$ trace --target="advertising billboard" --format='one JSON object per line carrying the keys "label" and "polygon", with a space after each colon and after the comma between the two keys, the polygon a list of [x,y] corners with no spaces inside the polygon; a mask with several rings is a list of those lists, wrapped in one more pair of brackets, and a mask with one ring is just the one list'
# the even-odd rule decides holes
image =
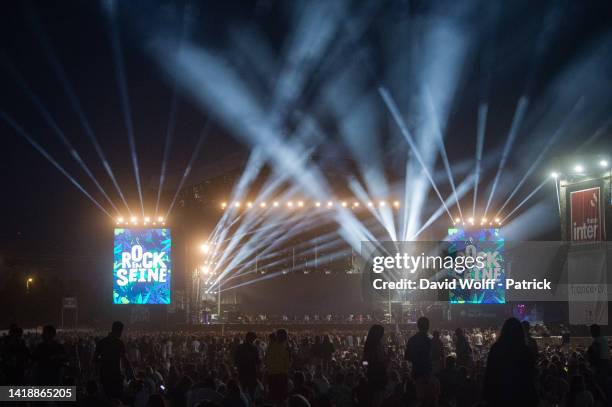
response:
{"label": "advertising billboard", "polygon": [[600,187],[594,187],[577,191],[570,192],[570,240],[576,242],[591,242],[603,240],[603,234],[602,230],[603,224],[602,217]]}
{"label": "advertising billboard", "polygon": [[170,304],[171,293],[172,255],[171,250],[172,242],[170,228],[115,228],[114,233],[113,299],[113,304]]}

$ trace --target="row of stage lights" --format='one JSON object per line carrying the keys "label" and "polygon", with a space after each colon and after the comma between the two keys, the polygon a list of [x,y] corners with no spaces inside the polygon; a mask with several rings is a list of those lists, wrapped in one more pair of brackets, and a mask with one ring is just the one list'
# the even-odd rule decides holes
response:
{"label": "row of stage lights", "polygon": [[[581,164],[576,164],[572,169],[572,173],[576,175],[580,175],[585,174],[585,166]],[[608,168],[609,164],[608,160],[603,159],[598,162],[600,169],[604,169]],[[562,174],[558,173],[560,172],[554,171],[551,173],[551,177],[556,179],[557,178]]]}
{"label": "row of stage lights", "polygon": [[317,208],[325,208],[323,207],[331,208],[337,205],[346,208],[352,208],[356,209],[362,207],[378,207],[380,208],[388,206],[399,208],[401,205],[399,201],[388,202],[383,200],[376,202],[371,201],[363,204],[357,201],[351,202],[346,201],[336,202],[332,201],[322,202],[307,203],[303,201],[288,201],[284,203],[277,201],[270,203],[262,202],[257,205],[250,201],[245,203],[238,201],[232,203],[222,202],[221,205],[221,209],[225,209],[229,207],[233,207],[238,209],[243,208],[247,208],[247,209],[259,207],[263,209],[271,207],[302,208],[312,207]]}
{"label": "row of stage lights", "polygon": [[146,216],[141,220],[137,217],[133,216],[128,219],[120,216],[116,220],[116,225],[154,225],[152,226],[161,225],[165,225],[165,219],[162,217],[153,218]]}
{"label": "row of stage lights", "polygon": [[212,244],[208,243],[201,243],[200,246],[200,251],[204,254],[206,259],[203,265],[200,269],[200,272],[205,275],[214,275],[214,267],[211,266],[217,265],[217,262],[210,261],[208,258],[211,253],[212,249]]}
{"label": "row of stage lights", "polygon": [[[476,224],[476,220],[472,217],[470,217],[466,220],[462,220],[462,219],[458,217],[453,220],[453,225],[457,226],[458,225],[464,225],[462,226],[468,225],[472,226]],[[492,226],[496,225],[497,226],[501,226],[501,219],[496,217],[496,218],[490,220],[485,217],[483,217],[480,221],[480,225],[483,226],[487,225]]]}

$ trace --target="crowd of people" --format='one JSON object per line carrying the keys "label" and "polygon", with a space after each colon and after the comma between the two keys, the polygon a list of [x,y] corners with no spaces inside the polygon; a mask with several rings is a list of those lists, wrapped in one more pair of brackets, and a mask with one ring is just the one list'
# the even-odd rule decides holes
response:
{"label": "crowd of people", "polygon": [[611,384],[608,369],[609,344],[597,325],[591,326],[592,343],[586,348],[566,346],[543,346],[534,339],[528,323],[512,318],[506,320],[501,329],[430,330],[430,320],[421,316],[413,333],[374,324],[368,331],[290,332],[284,329],[264,332],[243,332],[230,334],[195,332],[128,332],[121,322],[114,322],[110,332],[57,332],[53,326],[45,326],[41,334],[25,333],[15,324],[0,341],[0,383],[4,385],[58,385],[77,386],[77,402],[84,406],[221,406],[225,407],[278,406],[304,407],[311,406],[382,406],[569,406],[584,407],[609,405]]}

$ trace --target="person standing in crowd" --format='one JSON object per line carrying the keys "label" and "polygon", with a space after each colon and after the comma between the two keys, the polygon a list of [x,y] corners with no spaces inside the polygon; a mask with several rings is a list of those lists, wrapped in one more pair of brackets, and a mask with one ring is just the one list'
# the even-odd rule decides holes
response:
{"label": "person standing in crowd", "polygon": [[440,400],[444,405],[456,405],[456,398],[462,377],[460,372],[456,367],[456,359],[452,356],[448,356],[445,361],[445,366],[437,375],[438,381],[439,379],[441,389]]}
{"label": "person standing in crowd", "polygon": [[606,338],[601,335],[601,330],[600,326],[596,324],[592,324],[590,327],[590,333],[593,340],[587,351],[588,360],[593,368],[596,380],[601,387],[605,389],[607,386],[607,381],[609,358],[609,346]]}
{"label": "person standing in crowd", "polygon": [[256,387],[257,388],[259,372],[261,362],[259,354],[259,350],[254,343],[257,338],[256,334],[253,332],[247,332],[245,339],[245,341],[236,348],[234,356],[235,365],[238,372],[238,376],[239,382],[242,387],[247,393],[251,400],[254,400]]}
{"label": "person standing in crowd", "polygon": [[472,350],[467,338],[464,332],[460,327],[455,330],[455,342],[456,358],[456,362],[457,366],[463,366],[468,367],[471,365],[472,355]]}
{"label": "person standing in crowd", "polygon": [[429,324],[429,320],[425,317],[420,317],[417,321],[418,332],[408,340],[405,353],[405,359],[412,363],[412,377],[414,381],[418,400],[424,405],[437,405],[440,390],[438,380],[432,376],[432,339],[428,336]]}
{"label": "person standing in crowd", "polygon": [[282,405],[287,397],[289,386],[288,379],[288,375],[291,363],[291,356],[288,347],[288,335],[286,329],[278,329],[274,335],[271,335],[271,342],[267,349],[265,359],[265,364],[269,389],[269,399],[276,405]]}
{"label": "person standing in crowd", "polygon": [[444,367],[445,353],[444,345],[441,339],[439,331],[435,330],[434,329],[433,334],[431,341],[431,355],[432,371],[435,375],[437,373]]}
{"label": "person standing in crowd", "polygon": [[370,396],[374,401],[374,405],[380,404],[388,380],[387,371],[388,362],[383,343],[384,333],[384,327],[377,324],[372,326],[369,330],[365,341],[363,353],[363,363],[366,368],[366,374]]}
{"label": "person standing in crowd", "polygon": [[3,338],[1,357],[2,368],[5,378],[5,384],[12,385],[20,385],[24,384],[25,370],[30,357],[30,352],[23,338],[23,330],[16,324],[11,324],[7,336]]}
{"label": "person standing in crowd", "polygon": [[112,399],[121,399],[123,392],[123,376],[121,372],[121,364],[123,363],[126,370],[131,373],[131,366],[126,354],[125,346],[121,338],[124,326],[120,321],[113,322],[111,331],[108,336],[99,341],[94,352],[94,362],[99,364],[100,380],[106,395]]}
{"label": "person standing in crowd", "polygon": [[566,327],[562,324],[560,324],[561,342],[561,346],[564,350],[568,351],[570,346],[571,338],[571,331]]}
{"label": "person standing in crowd", "polygon": [[488,406],[495,407],[516,406],[529,407],[538,405],[538,398],[535,386],[535,360],[531,352],[525,343],[525,335],[520,322],[515,318],[508,318],[502,328],[500,336],[496,343],[492,345],[488,356],[483,386],[484,392],[484,398]]}
{"label": "person standing in crowd", "polygon": [[432,371],[432,363],[431,359],[432,353],[432,341],[428,334],[429,324],[429,320],[425,317],[420,317],[417,322],[418,332],[409,339],[406,346],[405,359],[412,363],[412,376],[415,381],[430,376]]}
{"label": "person standing in crowd", "polygon": [[323,338],[320,349],[320,356],[325,367],[327,367],[331,361],[334,353],[335,352],[335,348],[330,339],[329,335],[324,335]]}
{"label": "person standing in crowd", "polygon": [[201,342],[195,336],[192,338],[191,345],[191,352],[195,354],[198,354],[200,351]]}
{"label": "person standing in crowd", "polygon": [[43,328],[42,336],[43,340],[36,348],[32,355],[32,358],[36,364],[36,385],[57,386],[62,384],[62,376],[63,366],[67,361],[67,356],[66,351],[62,345],[55,339],[56,335],[56,329],[53,325],[48,325]]}

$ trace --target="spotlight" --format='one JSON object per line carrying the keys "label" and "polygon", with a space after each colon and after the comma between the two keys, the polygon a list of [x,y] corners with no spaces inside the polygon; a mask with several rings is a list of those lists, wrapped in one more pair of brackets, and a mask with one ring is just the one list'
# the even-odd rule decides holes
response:
{"label": "spotlight", "polygon": [[371,207],[375,206],[374,205],[373,202],[368,202],[368,206]]}
{"label": "spotlight", "polygon": [[202,272],[202,273],[206,275],[210,273],[210,268],[207,266],[205,266],[201,268]]}
{"label": "spotlight", "polygon": [[398,201],[396,201],[393,203],[394,207],[399,208],[400,204],[400,202]]}
{"label": "spotlight", "polygon": [[210,245],[209,245],[205,243],[201,245],[200,248],[203,253],[208,254],[210,251]]}
{"label": "spotlight", "polygon": [[484,223],[488,222],[487,221],[487,218],[484,217],[480,220]]}
{"label": "spotlight", "polygon": [[247,207],[251,208],[252,207],[252,203],[251,202],[247,202]]}
{"label": "spotlight", "polygon": [[354,202],[353,205],[353,207],[359,207],[360,203],[359,205],[359,202]]}
{"label": "spotlight", "polygon": [[607,168],[608,166],[608,161],[606,160],[601,160],[599,163],[600,166],[604,168]]}
{"label": "spotlight", "polygon": [[233,205],[237,208],[239,208],[241,204],[239,203],[241,202],[237,202]]}
{"label": "spotlight", "polygon": [[320,202],[316,202],[315,205],[316,207],[320,207],[321,205],[321,203]]}
{"label": "spotlight", "polygon": [[574,166],[574,171],[577,173],[582,173],[584,171],[584,167],[582,165],[578,164]]}
{"label": "spotlight", "polygon": [[474,219],[475,218],[471,217],[469,219],[468,217],[468,221],[470,224],[474,224]]}
{"label": "spotlight", "polygon": [[551,175],[552,178],[557,179],[559,176],[560,175],[556,172],[552,172]]}
{"label": "spotlight", "polygon": [[131,217],[131,223],[136,224],[137,222],[137,218],[135,217]]}
{"label": "spotlight", "polygon": [[330,200],[327,204],[328,207],[332,207],[333,206],[333,202],[331,201]]}
{"label": "spotlight", "polygon": [[293,207],[293,202],[291,201],[290,200],[287,204],[288,207]]}
{"label": "spotlight", "polygon": [[379,204],[380,207],[384,207],[386,204],[386,202],[384,201],[380,201]]}
{"label": "spotlight", "polygon": [[224,209],[227,207],[227,203],[226,202],[222,202],[221,204],[221,208]]}
{"label": "spotlight", "polygon": [[273,206],[276,207],[280,206],[279,205],[279,202],[275,201],[274,203],[273,201]]}
{"label": "spotlight", "polygon": [[342,202],[342,206],[345,207],[347,207],[347,202]]}
{"label": "spotlight", "polygon": [[500,222],[500,218],[496,218],[494,219],[495,223],[499,224]]}
{"label": "spotlight", "polygon": [[455,223],[459,223],[460,222],[460,218],[458,217],[454,219],[454,221]]}
{"label": "spotlight", "polygon": [[263,208],[267,207],[266,206],[266,204],[267,203],[264,202],[260,203],[260,207]]}
{"label": "spotlight", "polygon": [[124,222],[124,218],[122,217],[118,217],[117,219],[117,223],[120,224],[122,224]]}
{"label": "spotlight", "polygon": [[145,223],[149,223],[150,221],[150,217],[145,217],[144,220]]}
{"label": "spotlight", "polygon": [[298,207],[303,207],[304,205],[302,201],[298,201]]}
{"label": "spotlight", "polygon": [[164,222],[164,218],[162,217],[158,217],[157,220],[158,222],[162,223]]}

